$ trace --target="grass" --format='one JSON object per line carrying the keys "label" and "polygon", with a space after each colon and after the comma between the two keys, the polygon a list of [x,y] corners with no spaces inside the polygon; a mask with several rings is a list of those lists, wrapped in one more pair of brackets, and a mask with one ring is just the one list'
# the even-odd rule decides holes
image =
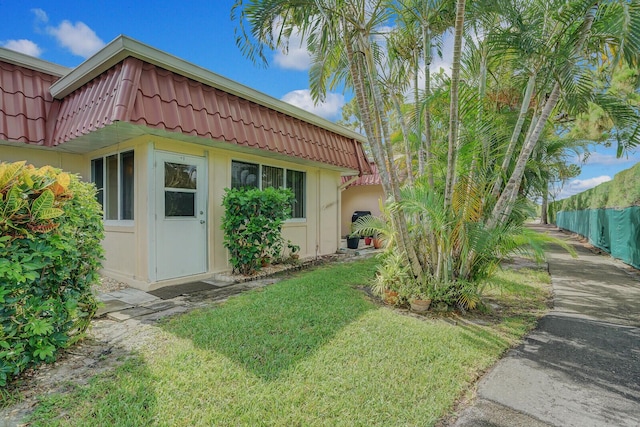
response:
{"label": "grass", "polygon": [[533,325],[548,295],[548,285],[542,276],[529,272],[501,273],[497,279],[502,292],[493,287],[487,298],[501,306],[500,313],[489,314],[485,323],[459,319],[418,317],[380,306],[356,287],[371,280],[376,265],[373,259],[354,263],[333,265],[306,272],[261,290],[240,295],[219,306],[192,312],[162,324],[157,343],[133,357],[112,372],[93,378],[87,386],[78,386],[71,393],[49,396],[41,400],[30,421],[32,426],[144,426],[277,425],[324,426],[433,425],[448,413],[473,382]]}

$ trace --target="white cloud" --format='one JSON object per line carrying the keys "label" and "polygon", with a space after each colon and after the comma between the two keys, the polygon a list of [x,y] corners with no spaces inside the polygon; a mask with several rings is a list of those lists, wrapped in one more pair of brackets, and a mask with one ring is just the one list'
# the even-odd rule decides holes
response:
{"label": "white cloud", "polygon": [[90,56],[102,48],[105,44],[96,34],[92,29],[82,22],[77,22],[74,24],[67,20],[63,20],[58,27],[47,26],[47,33],[55,37],[62,46],[69,49],[74,54],[86,58]]}
{"label": "white cloud", "polygon": [[557,199],[563,199],[582,192],[594,187],[602,183],[610,181],[612,178],[606,174],[601,176],[585,179],[576,179],[572,180],[566,184],[564,186],[556,198]]}
{"label": "white cloud", "polygon": [[35,8],[30,11],[35,14],[36,19],[36,23],[48,23],[49,19],[47,13],[43,10],[39,8]]}
{"label": "white cloud", "polygon": [[39,57],[42,53],[42,49],[35,43],[29,40],[25,39],[21,39],[17,40],[8,40],[2,44],[5,48],[25,54],[30,56]]}
{"label": "white cloud", "polygon": [[[617,165],[628,163],[635,163],[638,159],[633,156],[629,157],[625,156],[618,158],[614,155],[610,154],[603,154],[596,152],[591,152],[587,157],[587,164],[592,165],[602,165],[606,166]],[[578,156],[580,161],[582,161],[582,156]]]}
{"label": "white cloud", "polygon": [[[311,62],[311,57],[306,48],[306,43],[303,39],[300,33],[296,31],[292,33],[292,34],[288,41],[288,49],[285,51],[278,51],[275,53],[274,60],[275,64],[280,67],[286,69],[300,70],[301,71],[309,69]],[[274,34],[274,38],[278,36]]]}
{"label": "white cloud", "polygon": [[281,100],[327,119],[332,119],[336,117],[345,103],[344,97],[342,94],[332,93],[327,94],[325,101],[316,105],[313,101],[309,89],[305,89],[303,90],[294,90],[284,95]]}
{"label": "white cloud", "polygon": [[454,39],[452,29],[450,29],[443,34],[440,49],[441,57],[437,54],[437,49],[433,48],[432,59],[430,69],[431,73],[438,72],[442,68],[446,74],[450,76],[453,57],[453,43]]}

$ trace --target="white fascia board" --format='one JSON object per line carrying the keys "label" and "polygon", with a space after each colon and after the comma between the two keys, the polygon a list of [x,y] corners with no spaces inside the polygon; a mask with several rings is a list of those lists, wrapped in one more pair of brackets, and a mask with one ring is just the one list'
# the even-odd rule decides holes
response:
{"label": "white fascia board", "polygon": [[0,47],[0,60],[9,63],[43,73],[56,76],[61,77],[69,73],[72,69],[53,63],[28,55],[8,49]]}
{"label": "white fascia board", "polygon": [[177,57],[125,36],[121,35],[108,44],[93,56],[88,59],[51,86],[51,92],[54,98],[60,99],[72,92],[117,64],[129,56],[137,58],[143,61],[234,95],[326,129],[338,134],[363,142],[366,140],[362,135],[287,103],[277,99]]}

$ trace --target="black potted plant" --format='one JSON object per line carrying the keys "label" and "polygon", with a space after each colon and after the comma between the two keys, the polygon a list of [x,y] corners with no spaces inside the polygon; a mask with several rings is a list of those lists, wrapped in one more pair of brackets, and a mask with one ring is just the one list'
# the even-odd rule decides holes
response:
{"label": "black potted plant", "polygon": [[351,234],[347,236],[347,247],[350,249],[357,249],[359,245],[360,237],[353,230],[353,226],[352,224],[351,230]]}

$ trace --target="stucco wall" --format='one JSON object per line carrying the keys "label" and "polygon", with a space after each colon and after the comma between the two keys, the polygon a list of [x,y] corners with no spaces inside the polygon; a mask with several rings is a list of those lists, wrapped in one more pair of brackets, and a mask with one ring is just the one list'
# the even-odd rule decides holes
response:
{"label": "stucco wall", "polygon": [[[105,272],[138,287],[154,288],[184,282],[182,278],[154,283],[153,272],[155,264],[153,209],[153,195],[156,189],[153,177],[154,152],[161,151],[204,157],[208,168],[207,250],[208,254],[208,272],[202,277],[229,270],[227,251],[222,245],[223,237],[221,223],[224,212],[222,205],[224,189],[231,186],[231,161],[237,160],[293,169],[306,172],[306,218],[290,220],[284,226],[283,233],[285,238],[300,246],[300,257],[311,257],[335,252],[339,246],[338,205],[338,188],[341,175],[337,172],[319,169],[313,166],[273,159],[237,151],[224,150],[152,136],[146,136],[135,139],[120,147],[120,152],[133,146],[135,150],[135,179],[137,195],[135,205],[135,221],[128,229],[112,225],[107,227]],[[88,157],[87,162],[91,157],[108,154],[109,150],[102,150]],[[195,276],[188,280],[196,280]]]}
{"label": "stucco wall", "polygon": [[0,161],[5,162],[25,161],[37,167],[48,165],[56,167],[68,172],[77,173],[81,175],[83,180],[87,180],[89,175],[89,167],[83,155],[63,153],[49,149],[35,148],[26,144],[14,144],[10,146],[0,145]]}
{"label": "stucco wall", "polygon": [[[0,159],[7,161],[25,160],[38,166],[49,164],[71,172],[80,173],[85,180],[89,180],[91,159],[134,149],[135,154],[134,183],[135,188],[134,221],[105,221],[105,238],[103,243],[107,256],[103,263],[104,274],[126,282],[133,286],[147,290],[178,283],[204,279],[215,273],[229,270],[227,251],[223,246],[223,235],[221,223],[224,212],[222,205],[224,189],[231,186],[231,161],[238,160],[306,172],[306,218],[289,220],[283,227],[283,236],[300,246],[300,256],[304,258],[333,253],[339,248],[339,220],[340,172],[317,168],[317,164],[294,163],[239,151],[232,151],[153,136],[145,135],[114,146],[82,155],[75,155],[43,150],[0,146]],[[155,248],[154,202],[156,189],[154,157],[157,151],[176,153],[204,158],[208,169],[207,244],[208,270],[205,274],[156,282],[153,278],[156,259]]]}
{"label": "stucco wall", "polygon": [[376,216],[380,216],[380,201],[384,199],[384,193],[381,185],[371,185],[367,186],[358,186],[350,187],[342,191],[341,208],[341,237],[350,234],[351,218],[355,211],[371,211],[372,215]]}

